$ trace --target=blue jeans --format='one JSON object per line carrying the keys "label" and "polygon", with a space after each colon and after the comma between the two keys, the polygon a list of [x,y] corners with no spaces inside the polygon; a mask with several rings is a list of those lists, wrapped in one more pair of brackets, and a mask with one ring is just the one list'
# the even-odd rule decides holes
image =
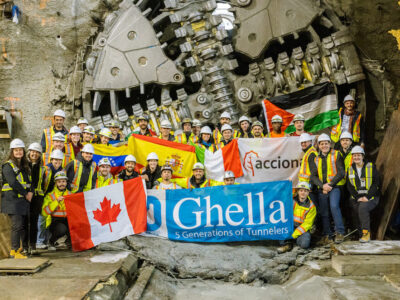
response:
{"label": "blue jeans", "polygon": [[[304,233],[295,239],[298,246],[304,249],[305,249],[309,248],[311,241],[311,234],[308,232],[306,232]],[[293,239],[288,239],[290,240],[280,240],[279,243],[282,246],[289,243],[292,243]]]}
{"label": "blue jeans", "polygon": [[38,220],[38,225],[37,240],[37,244],[46,244],[47,246],[48,240],[48,229],[45,228],[45,218],[40,213]]}
{"label": "blue jeans", "polygon": [[344,226],[341,212],[340,207],[340,199],[341,195],[339,187],[334,187],[328,194],[324,194],[320,190],[318,193],[318,199],[320,212],[322,221],[323,231],[324,236],[329,235],[327,236],[332,236],[332,232],[330,226],[330,212],[332,215],[335,226],[335,231],[341,234],[345,235],[345,230]]}

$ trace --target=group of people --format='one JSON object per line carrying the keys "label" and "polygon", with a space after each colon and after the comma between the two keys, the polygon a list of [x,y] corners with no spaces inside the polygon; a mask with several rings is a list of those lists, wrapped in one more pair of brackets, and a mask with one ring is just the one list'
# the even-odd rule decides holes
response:
{"label": "group of people", "polygon": [[[96,164],[93,160],[94,150],[93,143],[115,145],[127,140],[132,133],[186,144],[197,145],[212,152],[222,148],[236,138],[274,138],[288,136],[282,129],[282,116],[276,115],[271,119],[272,127],[270,132],[265,132],[263,124],[259,121],[252,122],[247,116],[240,117],[238,130],[232,129],[230,113],[226,112],[221,113],[219,124],[213,130],[208,126],[203,126],[199,120],[182,119],[182,131],[173,133],[171,123],[167,120],[161,120],[159,136],[152,130],[146,116],[142,116],[137,119],[137,127],[131,134],[124,138],[120,131],[120,124],[114,120],[107,127],[100,130],[96,136],[95,130],[83,117],[68,131],[64,125],[66,117],[62,110],[56,110],[53,116],[53,125],[45,129],[40,143],[31,143],[26,152],[24,142],[15,138],[10,144],[10,154],[2,168],[3,182],[1,211],[11,217],[11,258],[26,258],[26,249],[46,248],[53,249],[57,246],[69,243],[68,225],[64,197],[72,193],[83,192],[140,176],[145,180],[147,189],[162,189],[199,188],[211,186],[236,184],[233,171],[225,171],[224,182],[219,182],[206,178],[204,165],[198,162],[193,165],[193,175],[188,178],[173,178],[173,169],[168,165],[160,165],[157,153],[149,153],[147,157],[147,165],[141,169],[137,169],[135,156],[131,155],[126,156],[123,170],[115,176],[111,173],[111,161],[105,157]],[[355,110],[355,99],[346,95],[343,108],[339,110],[340,122],[331,131],[331,136],[324,134],[313,136],[304,131],[305,117],[297,114],[293,120],[295,131],[290,136],[299,136],[300,144],[304,153],[299,174],[299,180],[294,198],[294,213],[295,229],[292,236],[301,247],[309,248],[311,239],[310,231],[319,215],[322,225],[323,243],[328,243],[335,233],[335,242],[342,242],[345,234],[340,205],[340,201],[348,201],[354,213],[353,215],[361,231],[361,241],[369,241],[370,237],[369,213],[379,202],[379,180],[377,172],[372,163],[365,163],[363,121],[360,113]],[[287,241],[279,249],[283,253],[291,248],[291,241]],[[331,230],[331,215],[334,222],[334,231]],[[331,149],[332,141],[336,146]]]}

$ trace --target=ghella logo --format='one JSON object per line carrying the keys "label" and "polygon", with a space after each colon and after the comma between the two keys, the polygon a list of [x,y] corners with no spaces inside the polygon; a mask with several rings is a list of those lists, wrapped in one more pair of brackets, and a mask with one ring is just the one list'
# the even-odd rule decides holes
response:
{"label": "ghella logo", "polygon": [[251,172],[252,176],[254,176],[254,160],[258,158],[260,158],[259,157],[258,153],[252,150],[248,152],[246,152],[246,153],[243,160],[243,166],[246,171]]}

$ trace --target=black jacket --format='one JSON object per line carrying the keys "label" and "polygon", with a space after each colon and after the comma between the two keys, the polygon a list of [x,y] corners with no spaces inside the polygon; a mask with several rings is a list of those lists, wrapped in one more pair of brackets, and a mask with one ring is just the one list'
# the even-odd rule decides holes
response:
{"label": "black jacket", "polygon": [[[83,190],[89,179],[90,171],[93,160],[87,161],[86,162],[83,158],[78,160],[82,162],[83,168],[81,178],[79,184],[79,188],[77,192],[75,193],[83,192]],[[72,190],[70,185],[72,182],[75,175],[74,170],[74,160],[67,165],[65,169],[67,174],[68,180],[68,190]],[[92,176],[92,181],[93,183],[93,178]],[[94,176],[95,172],[96,173],[95,171],[93,175]]]}
{"label": "black jacket", "polygon": [[55,183],[54,178],[56,173],[63,170],[62,166],[61,166],[56,170],[53,165],[54,164],[49,163],[49,164],[45,165],[50,168],[51,172],[51,175],[47,182],[49,182],[48,187],[46,191],[44,191],[45,193],[46,194],[50,192],[54,189]]}
{"label": "black jacket", "polygon": [[[380,183],[380,179],[379,174],[375,166],[376,165],[373,165],[372,174],[372,182],[367,194],[363,193],[359,193],[358,191],[366,189],[363,187],[361,187],[361,181],[358,175],[358,174],[355,163],[353,163],[352,166],[355,172],[355,178],[354,178],[357,189],[356,191],[355,187],[350,183],[350,179],[348,175],[347,178],[347,188],[352,198],[357,200],[358,199],[365,196],[368,200],[371,200],[371,198],[379,196],[380,192],[379,189]],[[361,174],[361,178],[365,178],[366,174],[366,167],[367,163],[364,163],[364,166],[362,167]]]}
{"label": "black jacket", "polygon": [[126,169],[122,170],[118,175],[118,178],[124,181],[138,177],[139,175],[136,171],[132,171],[134,172],[130,175],[127,175],[126,173]]}
{"label": "black jacket", "polygon": [[152,173],[151,174],[148,168],[147,168],[143,171],[142,175],[148,175],[149,179],[149,181],[146,181],[146,187],[147,189],[151,189],[154,187],[155,183],[156,180],[157,182],[157,179],[161,178],[161,167],[159,166],[157,166],[156,170]]}
{"label": "black jacket", "polygon": [[[44,132],[43,132],[41,140],[41,145],[43,149],[43,153],[45,152],[46,148],[46,138]],[[62,130],[57,130],[54,126],[53,129],[55,133],[61,132],[64,136],[68,134],[69,133],[67,129],[64,127],[63,126]]]}
{"label": "black jacket", "polygon": [[[320,152],[318,156],[322,159],[322,175],[323,180],[322,181],[319,179],[318,172],[318,167],[315,163],[315,160],[309,160],[309,165],[311,173],[311,183],[322,189],[323,185],[328,182],[327,181],[327,156],[324,155]],[[343,159],[340,153],[337,157],[336,163],[337,173],[335,177],[333,178],[329,184],[332,187],[334,187],[344,178],[345,174],[345,169]]]}
{"label": "black jacket", "polygon": [[[365,143],[365,124],[363,116],[361,116],[360,121],[360,139],[359,143]],[[359,111],[355,111],[355,112],[354,116],[352,120],[351,129],[350,133],[353,134],[353,129],[356,121],[361,113]],[[342,121],[343,120],[344,110],[346,109],[342,109],[340,117]]]}

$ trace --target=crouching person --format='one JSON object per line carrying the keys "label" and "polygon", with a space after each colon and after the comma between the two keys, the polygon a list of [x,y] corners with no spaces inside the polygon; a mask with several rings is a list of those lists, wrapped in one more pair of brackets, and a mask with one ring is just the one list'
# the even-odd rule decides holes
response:
{"label": "crouching person", "polygon": [[[294,225],[295,229],[292,235],[292,238],[295,239],[297,245],[302,248],[305,249],[309,248],[311,240],[311,235],[309,231],[312,227],[316,216],[316,208],[314,204],[311,200],[309,196],[310,190],[310,185],[305,182],[299,182],[297,186],[296,185],[297,195],[293,198],[294,206],[293,210],[294,214]],[[292,250],[292,240],[287,241],[280,241],[285,244],[278,248],[278,253],[283,253]]]}
{"label": "crouching person", "polygon": [[65,241],[69,239],[69,233],[68,226],[65,203],[64,202],[64,197],[71,194],[71,192],[67,190],[67,177],[64,171],[60,171],[55,174],[55,186],[53,190],[45,196],[42,209],[42,214],[46,219],[46,228],[49,228],[50,234],[49,246],[48,249],[51,250],[55,250],[55,242],[60,238],[66,236]]}
{"label": "crouching person", "polygon": [[168,165],[164,165],[161,169],[161,183],[153,187],[153,189],[160,190],[177,189],[181,189],[181,187],[175,183],[171,182],[172,175],[173,173],[173,169]]}

